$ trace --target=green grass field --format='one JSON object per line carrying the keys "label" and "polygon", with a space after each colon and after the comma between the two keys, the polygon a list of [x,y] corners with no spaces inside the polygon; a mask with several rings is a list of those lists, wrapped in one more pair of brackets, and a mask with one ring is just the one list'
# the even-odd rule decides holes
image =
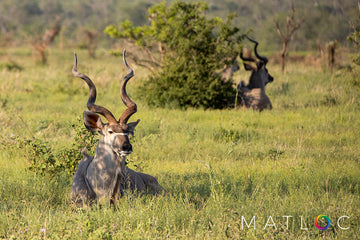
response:
{"label": "green grass field", "polygon": [[[74,209],[69,202],[72,177],[64,172],[53,177],[28,171],[29,164],[26,150],[17,147],[17,139],[29,139],[33,137],[44,140],[55,149],[70,147],[74,134],[73,124],[82,127],[79,119],[86,108],[88,88],[81,80],[72,77],[73,52],[50,49],[48,66],[35,66],[31,57],[31,49],[7,49],[10,58],[23,67],[23,71],[10,71],[4,68],[0,69],[0,238],[9,239],[240,239],[359,239],[360,233],[360,91],[359,68],[328,71],[300,63],[288,65],[286,74],[282,75],[279,66],[269,64],[268,68],[275,80],[267,86],[267,92],[274,106],[273,110],[259,113],[249,110],[189,110],[150,109],[135,92],[136,85],[144,84],[146,72],[134,65],[129,54],[129,64],[135,69],[135,77],[128,83],[128,93],[138,105],[138,111],[131,120],[141,119],[133,139],[134,152],[129,156],[129,165],[136,170],[152,174],[168,192],[167,196],[154,196],[134,197],[130,193],[120,200],[117,212],[107,207],[95,207],[88,211]],[[110,55],[105,50],[99,51],[97,59],[89,59],[84,50],[78,50],[79,71],[89,75],[97,86],[98,94],[97,103],[106,106],[118,117],[125,108],[119,96],[120,81],[125,72],[121,59]],[[315,227],[314,220],[318,215],[327,215],[331,221],[330,227],[323,231]],[[242,67],[235,80],[246,79],[248,75]],[[324,220],[319,225],[327,225]]]}

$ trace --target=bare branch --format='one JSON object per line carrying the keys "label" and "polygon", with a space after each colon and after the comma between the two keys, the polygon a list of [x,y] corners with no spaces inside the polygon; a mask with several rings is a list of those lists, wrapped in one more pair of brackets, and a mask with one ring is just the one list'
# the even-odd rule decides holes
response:
{"label": "bare branch", "polygon": [[282,33],[280,29],[279,23],[276,19],[275,21],[275,25],[277,29],[277,31],[281,39],[284,41],[285,37]]}
{"label": "bare branch", "polygon": [[292,37],[296,30],[300,28],[302,24],[305,20],[304,18],[298,21],[295,18],[295,11],[294,2],[292,2],[291,7],[291,12],[289,16],[287,16],[286,20],[285,33],[283,33],[280,29],[279,23],[278,20],[275,20],[275,26],[278,33],[283,43],[283,46],[281,51],[282,65],[282,70],[284,73],[285,65],[285,60],[286,52],[288,44],[292,38]]}

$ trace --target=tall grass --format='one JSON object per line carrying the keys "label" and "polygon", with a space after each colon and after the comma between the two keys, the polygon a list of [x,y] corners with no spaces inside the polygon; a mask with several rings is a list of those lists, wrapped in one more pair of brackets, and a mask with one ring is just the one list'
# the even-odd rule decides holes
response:
{"label": "tall grass", "polygon": [[[359,165],[360,107],[359,101],[360,89],[353,71],[339,70],[332,73],[299,64],[289,66],[285,75],[281,75],[279,66],[268,66],[269,70],[275,77],[275,81],[266,88],[275,109],[260,113],[248,110],[200,110],[190,109],[186,111],[148,108],[134,90],[139,85],[144,83],[146,72],[129,61],[135,70],[135,77],[128,85],[128,92],[138,105],[138,112],[131,118],[142,119],[132,140],[134,151],[129,158],[129,167],[154,175],[168,192],[167,196],[146,196],[137,198],[128,193],[119,203],[117,212],[111,208],[94,206],[90,211],[74,209],[69,202],[71,177],[65,173],[54,176],[42,175],[27,171],[28,164],[24,149],[18,149],[16,139],[36,137],[47,141],[53,148],[70,147],[73,136],[72,124],[79,124],[78,119],[86,108],[88,90],[85,84],[71,76],[73,52],[52,49],[48,66],[34,66],[31,61],[31,55],[27,50],[9,49],[13,60],[23,67],[22,71],[0,70],[0,120],[1,124],[0,167],[0,237],[7,239],[160,239],[168,238],[191,239],[312,239],[317,238],[352,239],[358,238],[360,223],[360,169]],[[120,59],[101,52],[95,60],[87,58],[84,51],[78,51],[79,71],[88,74],[94,81],[98,90],[97,103],[106,106],[118,117],[124,109],[119,96],[120,79],[125,73]],[[321,214],[327,215],[331,220],[331,227],[323,232],[314,226],[314,219]],[[342,230],[336,222],[342,216],[350,217],[340,219],[339,225],[350,229]],[[249,223],[255,215],[255,222]]]}

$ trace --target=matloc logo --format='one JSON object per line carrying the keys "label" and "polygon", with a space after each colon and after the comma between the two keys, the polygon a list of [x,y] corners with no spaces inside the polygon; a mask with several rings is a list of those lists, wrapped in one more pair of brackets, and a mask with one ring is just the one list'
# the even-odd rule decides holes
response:
{"label": "matloc logo", "polygon": [[[316,228],[323,231],[326,230],[330,227],[331,223],[331,222],[330,218],[326,215],[318,215],[315,219],[314,224]],[[256,216],[252,217],[249,223],[246,220],[244,216],[241,216],[241,230],[243,230],[245,225],[248,229],[253,225],[253,229],[256,229]],[[274,221],[272,216],[269,216],[263,228],[265,230],[266,228],[271,227],[277,231],[277,227],[275,222]],[[336,223],[340,230],[347,230],[351,227],[345,227],[339,222],[343,219],[348,219],[351,217],[345,215],[338,218]],[[307,231],[308,229],[304,220],[303,216],[300,216],[300,230],[303,230]],[[286,218],[285,223],[286,229],[288,229],[289,223],[289,219],[293,217],[294,216],[286,215],[281,217]],[[325,220],[326,224],[324,226],[324,222]]]}

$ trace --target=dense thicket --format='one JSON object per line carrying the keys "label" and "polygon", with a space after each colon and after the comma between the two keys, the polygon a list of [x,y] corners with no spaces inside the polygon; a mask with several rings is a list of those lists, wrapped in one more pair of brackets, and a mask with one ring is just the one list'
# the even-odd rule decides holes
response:
{"label": "dense thicket", "polygon": [[[19,0],[1,0],[0,5],[0,38],[11,37],[12,42],[24,40],[24,34],[33,35],[42,31],[55,19],[55,15],[59,15],[62,19],[62,40],[77,42],[83,39],[83,29],[94,29],[101,33],[108,24],[118,24],[126,19],[130,20],[136,26],[142,25],[148,22],[146,13],[149,7],[163,1],[159,0],[144,1],[140,0],[97,0],[89,1],[81,0],[77,1],[63,0],[29,0],[25,1]],[[351,0],[306,0],[295,2],[296,13],[306,18],[304,25],[296,34],[291,47],[298,50],[315,49],[320,45],[333,40],[337,40],[342,44],[348,44],[346,37],[352,29],[348,24],[349,20],[357,21],[357,1]],[[257,39],[263,43],[262,48],[267,50],[278,51],[281,47],[281,41],[276,32],[273,20],[278,19],[282,22],[290,10],[291,1],[285,0],[275,0],[271,1],[261,0],[244,0],[240,1],[230,0],[217,1],[213,0],[207,0],[209,7],[207,17],[220,17],[224,19],[230,13],[235,12],[238,16],[234,22],[235,26],[244,29],[252,28]],[[99,40],[103,43],[107,39],[104,33]],[[167,1],[168,5],[175,1]]]}

